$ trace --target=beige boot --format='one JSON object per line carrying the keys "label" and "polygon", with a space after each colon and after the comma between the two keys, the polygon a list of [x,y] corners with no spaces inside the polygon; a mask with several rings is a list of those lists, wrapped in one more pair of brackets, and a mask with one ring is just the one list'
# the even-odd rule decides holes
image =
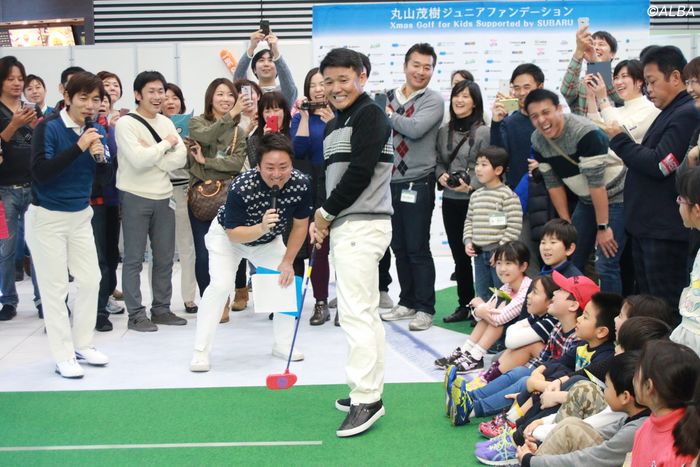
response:
{"label": "beige boot", "polygon": [[234,300],[231,306],[231,311],[241,311],[245,309],[247,305],[249,298],[249,293],[247,287],[237,288],[235,292]]}
{"label": "beige boot", "polygon": [[220,323],[225,323],[229,322],[230,319],[229,314],[229,310],[230,296],[227,300],[225,305],[223,311],[220,321]]}

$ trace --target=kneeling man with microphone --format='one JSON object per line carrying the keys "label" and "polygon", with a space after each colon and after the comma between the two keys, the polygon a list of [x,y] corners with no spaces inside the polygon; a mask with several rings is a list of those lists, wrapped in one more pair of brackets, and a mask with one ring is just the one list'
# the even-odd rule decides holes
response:
{"label": "kneeling man with microphone", "polygon": [[[279,284],[284,287],[292,285],[294,281],[293,260],[305,242],[309,218],[313,208],[310,180],[305,175],[292,167],[293,149],[289,138],[277,133],[262,136],[257,151],[258,167],[238,176],[230,186],[227,200],[204,238],[209,254],[209,268],[211,282],[204,292],[199,308],[194,353],[189,370],[196,372],[204,372],[210,369],[209,355],[216,328],[230,292],[234,288],[235,274],[241,259],[245,258],[257,267],[263,267],[280,271]],[[273,321],[274,343],[272,350],[273,355],[287,360],[291,346],[294,329],[294,317],[277,313]],[[286,247],[282,237],[291,221],[292,227]],[[303,360],[303,354],[295,351],[292,356],[293,361]]]}

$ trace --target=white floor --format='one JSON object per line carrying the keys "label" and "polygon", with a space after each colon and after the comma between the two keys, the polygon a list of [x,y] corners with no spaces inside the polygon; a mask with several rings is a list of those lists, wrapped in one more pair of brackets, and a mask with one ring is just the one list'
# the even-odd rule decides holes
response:
{"label": "white floor", "polygon": [[[111,315],[114,331],[106,333],[95,333],[95,346],[110,357],[110,364],[103,368],[86,367],[86,376],[80,380],[66,380],[55,374],[42,321],[38,319],[32,301],[32,286],[28,278],[17,284],[20,301],[17,318],[7,322],[0,322],[0,391],[40,391],[261,386],[268,374],[282,372],[287,362],[271,356],[272,335],[271,324],[266,315],[254,314],[252,301],[244,312],[231,313],[231,322],[219,325],[212,355],[212,370],[207,373],[190,373],[189,368],[197,316],[185,314],[179,292],[179,264],[174,269],[173,311],[189,320],[187,326],[160,326],[157,333],[142,333],[126,330],[127,315]],[[385,323],[387,335],[386,383],[441,381],[443,372],[433,369],[432,360],[462,343],[464,335],[435,326],[424,332],[408,332],[408,321]],[[345,338],[341,328],[333,326],[332,320],[321,326],[310,326],[307,321],[311,315],[314,299],[308,292],[296,347],[305,354],[305,361],[292,364],[291,371],[298,375],[298,385],[344,384]],[[436,257],[436,290],[455,285],[448,280],[454,266],[451,257]],[[391,297],[397,302],[399,292],[398,281],[392,265]],[[150,292],[146,292],[145,267],[141,282],[146,304],[150,298]],[[334,286],[332,282],[329,295],[334,296]]]}

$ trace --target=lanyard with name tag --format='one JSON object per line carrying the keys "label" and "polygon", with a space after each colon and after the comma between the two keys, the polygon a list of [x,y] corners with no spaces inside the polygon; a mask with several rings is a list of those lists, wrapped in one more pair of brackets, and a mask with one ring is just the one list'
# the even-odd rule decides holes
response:
{"label": "lanyard with name tag", "polygon": [[505,212],[501,211],[495,211],[489,215],[489,225],[492,226],[505,226],[507,223],[506,215]]}
{"label": "lanyard with name tag", "polygon": [[401,190],[401,196],[400,201],[406,203],[415,204],[417,200],[417,191],[413,190],[413,182],[410,182],[408,189]]}

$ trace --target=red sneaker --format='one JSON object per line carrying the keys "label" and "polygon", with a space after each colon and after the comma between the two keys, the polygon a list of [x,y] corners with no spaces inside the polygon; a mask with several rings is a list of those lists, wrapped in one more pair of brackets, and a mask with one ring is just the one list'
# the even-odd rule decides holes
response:
{"label": "red sneaker", "polygon": [[506,430],[510,431],[514,429],[516,425],[507,420],[505,412],[501,414],[497,415],[490,421],[480,423],[479,430],[484,437],[488,438],[494,438],[503,434]]}

